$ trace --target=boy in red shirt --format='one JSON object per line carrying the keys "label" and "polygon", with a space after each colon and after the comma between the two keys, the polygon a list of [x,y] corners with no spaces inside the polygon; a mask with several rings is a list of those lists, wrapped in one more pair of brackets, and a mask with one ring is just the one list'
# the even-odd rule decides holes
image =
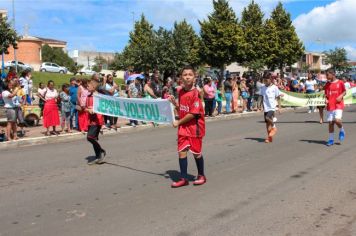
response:
{"label": "boy in red shirt", "polygon": [[185,66],[181,71],[181,79],[183,83],[183,89],[180,90],[178,96],[178,105],[172,95],[169,99],[176,107],[180,119],[173,122],[173,127],[178,128],[178,146],[179,162],[181,173],[181,179],[178,181],[171,184],[171,188],[178,188],[189,184],[187,174],[187,169],[188,165],[187,156],[188,150],[193,153],[196,163],[198,171],[198,175],[193,184],[196,185],[201,185],[206,182],[206,178],[204,174],[204,160],[202,154],[202,140],[205,135],[205,128],[204,111],[202,103],[199,97],[199,91],[194,87],[195,81],[195,69],[190,66]]}
{"label": "boy in red shirt", "polygon": [[346,94],[346,90],[343,81],[336,79],[334,70],[330,69],[327,72],[327,79],[328,81],[325,86],[326,106],[328,114],[327,119],[329,123],[329,139],[326,145],[331,147],[334,143],[334,125],[335,123],[340,130],[339,135],[339,141],[343,141],[345,137],[345,132],[342,123],[342,115],[344,107],[344,103],[343,98]]}
{"label": "boy in red shirt", "polygon": [[85,111],[88,113],[89,127],[88,126],[87,141],[88,141],[92,144],[94,149],[96,158],[95,159],[88,162],[89,165],[94,164],[99,164],[103,163],[104,158],[106,154],[105,150],[101,148],[100,144],[98,142],[98,138],[100,131],[102,125],[104,125],[103,116],[99,114],[95,114],[93,111],[93,94],[96,93],[99,85],[98,81],[92,78],[88,84],[88,90],[90,93],[87,98],[86,103]]}

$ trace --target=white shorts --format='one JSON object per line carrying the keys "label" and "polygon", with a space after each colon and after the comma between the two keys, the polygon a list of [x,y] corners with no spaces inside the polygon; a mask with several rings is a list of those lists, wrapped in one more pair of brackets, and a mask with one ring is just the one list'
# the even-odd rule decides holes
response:
{"label": "white shorts", "polygon": [[327,116],[327,121],[330,122],[337,120],[335,119],[339,120],[343,120],[342,119],[343,110],[339,109],[332,111],[328,111]]}

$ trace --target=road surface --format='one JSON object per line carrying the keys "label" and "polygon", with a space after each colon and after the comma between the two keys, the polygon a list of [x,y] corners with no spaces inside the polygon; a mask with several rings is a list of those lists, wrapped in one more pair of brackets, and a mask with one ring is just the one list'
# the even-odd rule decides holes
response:
{"label": "road surface", "polygon": [[[107,164],[88,166],[86,160],[92,153],[91,146],[85,141],[78,141],[0,151],[0,236],[27,236],[84,235],[88,236],[111,235],[174,235],[179,236],[202,235],[263,235],[283,236],[302,235],[312,236],[319,235],[346,236],[356,235],[356,107],[350,107],[345,114],[346,141],[342,144],[327,148],[324,142],[328,136],[326,124],[320,126],[317,113],[307,114],[301,110],[287,112],[278,116],[278,132],[273,144],[264,144],[265,130],[261,115],[231,120],[216,121],[207,123],[207,135],[204,141],[204,150],[207,184],[199,187],[191,185],[177,189],[170,189],[171,179],[177,178],[179,173],[176,151],[176,130],[172,128],[158,128],[113,136],[103,137],[100,141],[108,153]],[[195,161],[189,158],[189,174],[196,175]]]}

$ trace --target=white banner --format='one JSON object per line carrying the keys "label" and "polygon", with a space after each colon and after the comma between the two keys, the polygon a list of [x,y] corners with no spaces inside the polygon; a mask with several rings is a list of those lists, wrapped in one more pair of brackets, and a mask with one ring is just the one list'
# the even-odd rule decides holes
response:
{"label": "white banner", "polygon": [[125,118],[129,119],[149,122],[153,122],[163,124],[171,124],[175,118],[173,109],[173,105],[167,100],[163,99],[151,99],[129,98],[115,97],[99,94],[94,94],[94,105],[93,109],[95,113],[111,116]]}

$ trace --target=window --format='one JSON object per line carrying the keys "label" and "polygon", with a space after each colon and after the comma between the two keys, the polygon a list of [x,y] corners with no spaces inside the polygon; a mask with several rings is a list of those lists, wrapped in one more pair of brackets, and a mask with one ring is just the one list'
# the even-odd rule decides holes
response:
{"label": "window", "polygon": [[57,64],[53,63],[52,62],[52,66],[55,67],[59,67]]}
{"label": "window", "polygon": [[45,66],[51,66],[51,64],[49,63],[45,63]]}

